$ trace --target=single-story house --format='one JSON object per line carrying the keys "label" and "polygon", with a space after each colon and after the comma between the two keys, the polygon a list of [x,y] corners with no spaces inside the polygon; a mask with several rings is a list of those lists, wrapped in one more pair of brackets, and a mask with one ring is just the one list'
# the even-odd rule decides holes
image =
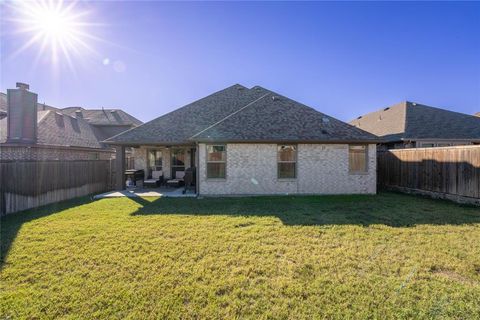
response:
{"label": "single-story house", "polygon": [[395,105],[373,112],[360,116],[356,119],[351,121],[350,124],[378,136],[385,141],[379,145],[379,150],[387,149],[434,147],[480,144],[480,117],[451,111],[424,105],[413,102],[406,101]]}
{"label": "single-story house", "polygon": [[198,195],[318,194],[376,194],[376,144],[380,140],[373,135],[279,94],[258,86],[249,88],[236,84],[104,141],[117,147],[117,157],[118,189],[123,189],[125,185],[122,154],[125,147],[133,147],[135,169],[144,169],[147,177],[161,170],[165,179],[176,177],[176,172],[182,172],[191,166],[196,168],[196,191]]}

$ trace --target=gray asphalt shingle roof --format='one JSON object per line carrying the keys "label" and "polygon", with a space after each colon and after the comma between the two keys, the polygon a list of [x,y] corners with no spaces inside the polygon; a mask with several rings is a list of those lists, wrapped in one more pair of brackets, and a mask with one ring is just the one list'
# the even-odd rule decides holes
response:
{"label": "gray asphalt shingle roof", "polygon": [[[142,122],[122,110],[114,109],[89,110],[78,107],[73,107],[61,109],[57,108],[41,103],[37,103],[37,144],[60,146],[71,146],[91,148],[100,148],[111,147],[102,143],[103,140],[118,134],[132,127],[142,124]],[[0,91],[0,143],[5,143],[7,139],[7,121],[8,117],[7,110],[7,95]],[[83,118],[78,118],[76,112],[78,110],[82,111]]]}
{"label": "gray asphalt shingle roof", "polygon": [[1,92],[0,93],[0,112],[6,112],[7,110],[7,95],[5,93]]}
{"label": "gray asphalt shingle roof", "polygon": [[[39,111],[37,121],[37,143],[42,145],[59,146],[68,146],[92,148],[102,148],[101,144],[95,135],[94,130],[85,120],[76,118],[51,110],[47,110],[45,111]],[[6,130],[7,118],[5,118],[0,120],[0,126],[3,130],[0,130],[0,143],[6,142],[7,134]]]}
{"label": "gray asphalt shingle roof", "polygon": [[119,109],[86,109],[79,107],[70,107],[62,109],[61,108],[61,112],[72,116],[76,116],[76,111],[80,111],[84,119],[88,122],[93,125],[132,125],[137,126],[143,123],[142,122],[124,111]]}
{"label": "gray asphalt shingle roof", "polygon": [[250,89],[237,84],[201,99],[107,140],[110,144],[142,144],[191,143],[195,141],[221,141],[225,142],[272,141],[324,142],[343,141],[369,141],[376,142],[378,137],[333,118],[304,105],[258,86]]}
{"label": "gray asphalt shingle roof", "polygon": [[453,139],[480,140],[480,118],[474,116],[451,111],[406,101],[387,108],[364,115],[350,122],[350,124],[377,135],[389,141],[398,141],[402,139]]}

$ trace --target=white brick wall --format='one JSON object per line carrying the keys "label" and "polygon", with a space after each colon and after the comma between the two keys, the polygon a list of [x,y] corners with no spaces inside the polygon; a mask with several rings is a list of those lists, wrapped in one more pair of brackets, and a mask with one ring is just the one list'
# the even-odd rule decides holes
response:
{"label": "white brick wall", "polygon": [[200,194],[205,195],[289,194],[349,194],[364,193],[369,194],[376,193],[376,148],[375,144],[369,145],[368,156],[368,172],[364,174],[350,174],[348,168],[348,144],[298,144],[297,179],[289,180],[277,180],[277,144],[227,144],[227,179],[219,180],[206,179],[206,144],[200,144],[198,152],[200,163],[199,175],[200,185]]}

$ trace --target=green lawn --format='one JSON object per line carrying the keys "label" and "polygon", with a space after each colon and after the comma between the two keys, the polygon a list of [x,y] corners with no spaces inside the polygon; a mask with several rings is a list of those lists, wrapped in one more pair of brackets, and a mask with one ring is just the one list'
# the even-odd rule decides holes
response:
{"label": "green lawn", "polygon": [[349,318],[353,319],[428,318],[480,319],[480,209],[442,201],[391,193],[383,193],[377,196],[271,197],[212,199],[107,199],[96,201],[82,199],[6,217],[2,220],[1,231],[2,256],[0,276],[0,319],[52,319],[56,318],[75,319],[148,319],[179,318],[186,319],[229,318],[274,319]]}

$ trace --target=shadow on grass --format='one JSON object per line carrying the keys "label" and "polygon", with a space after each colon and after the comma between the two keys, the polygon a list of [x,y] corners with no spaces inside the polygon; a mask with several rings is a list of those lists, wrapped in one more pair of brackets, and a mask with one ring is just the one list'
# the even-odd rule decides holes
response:
{"label": "shadow on grass", "polygon": [[[256,217],[278,217],[284,225],[291,226],[359,225],[366,226],[379,224],[394,227],[410,227],[421,224],[440,225],[456,225],[480,223],[480,208],[471,206],[464,206],[443,200],[435,200],[419,196],[407,195],[391,192],[386,192],[376,195],[300,196],[207,198],[202,199],[190,198],[128,198],[140,204],[140,209],[130,215],[143,216],[169,214],[207,216],[218,215]],[[6,257],[22,225],[31,221],[52,215],[67,209],[91,203],[91,198],[83,197],[1,217],[0,223],[0,271],[4,266]]]}
{"label": "shadow on grass", "polygon": [[91,202],[91,198],[87,196],[85,197],[77,198],[72,200],[68,200],[53,204],[46,205],[35,209],[30,209],[23,212],[19,212],[0,217],[0,271],[3,269],[6,257],[17,235],[23,224],[57,213],[70,208],[86,204]]}
{"label": "shadow on grass", "polygon": [[480,208],[462,205],[443,200],[436,200],[419,196],[406,195],[392,192],[383,192],[377,195],[303,196],[262,197],[232,198],[205,198],[201,199],[189,198],[159,198],[153,201],[137,198],[130,199],[142,205],[140,209],[132,214],[139,215],[173,214],[186,215],[210,215],[251,216],[271,216],[278,217],[284,225],[312,226],[317,225],[357,225],[366,226],[378,224],[394,227],[409,227],[421,224],[444,225],[456,225],[480,223]]}

